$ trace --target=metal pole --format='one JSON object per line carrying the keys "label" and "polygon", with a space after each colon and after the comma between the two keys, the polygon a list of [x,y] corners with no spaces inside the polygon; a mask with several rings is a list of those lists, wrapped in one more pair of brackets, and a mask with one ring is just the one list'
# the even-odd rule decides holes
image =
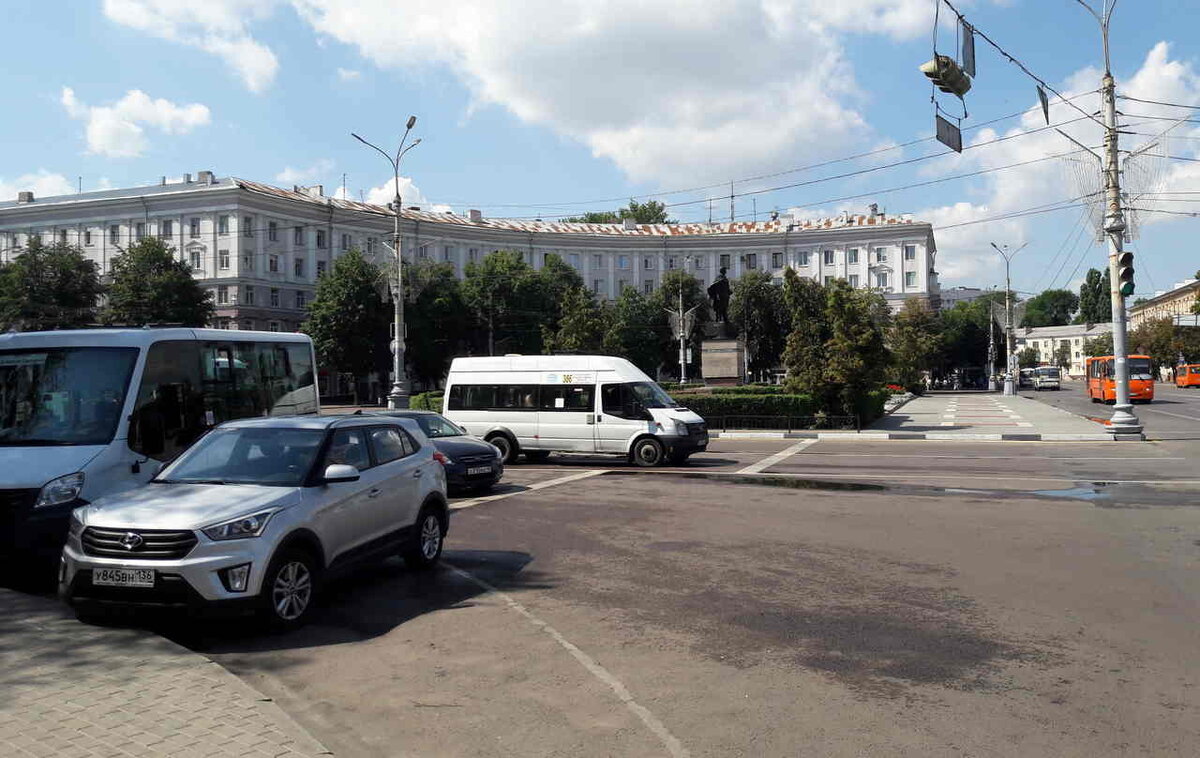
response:
{"label": "metal pole", "polygon": [[1011,396],[1016,395],[1015,377],[1013,372],[1016,362],[1013,355],[1014,349],[1011,296],[1010,258],[1005,255],[1006,275],[1006,330],[1005,334],[1006,344],[1006,377],[1003,395]]}
{"label": "metal pole", "polygon": [[685,331],[684,321],[683,294],[683,281],[681,277],[679,284],[679,295],[678,299],[679,309],[679,339],[680,383],[682,384],[686,383],[686,373],[687,375],[686,360]]}

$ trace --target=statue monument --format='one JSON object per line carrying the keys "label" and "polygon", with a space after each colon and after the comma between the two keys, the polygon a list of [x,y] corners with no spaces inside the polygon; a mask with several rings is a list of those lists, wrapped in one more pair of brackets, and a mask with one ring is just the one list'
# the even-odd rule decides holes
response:
{"label": "statue monument", "polygon": [[728,312],[731,295],[731,288],[727,275],[727,268],[721,268],[715,282],[706,289],[714,313],[715,329],[703,329],[704,339],[701,348],[701,361],[702,375],[707,385],[725,385],[741,383],[744,379],[744,366],[745,356],[744,347],[738,340],[729,338],[730,328]]}
{"label": "statue monument", "polygon": [[725,326],[728,327],[728,307],[731,295],[731,288],[726,274],[727,268],[720,268],[718,279],[706,289],[716,318]]}

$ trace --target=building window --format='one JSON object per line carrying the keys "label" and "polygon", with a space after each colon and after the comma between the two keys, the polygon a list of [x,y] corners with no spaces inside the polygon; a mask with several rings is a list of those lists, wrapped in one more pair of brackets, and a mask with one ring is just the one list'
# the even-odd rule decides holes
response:
{"label": "building window", "polygon": [[625,290],[629,285],[628,280],[624,279],[617,279],[617,294],[623,294]]}
{"label": "building window", "polygon": [[201,252],[198,250],[192,250],[190,253],[191,268],[194,270],[202,270],[202,261]]}
{"label": "building window", "polygon": [[230,217],[225,214],[218,216],[218,235],[228,235],[230,227]]}
{"label": "building window", "polygon": [[417,252],[417,256],[419,259],[423,259],[427,257],[427,246],[422,246],[418,247]]}
{"label": "building window", "polygon": [[375,252],[375,238],[369,236],[366,241],[366,252],[368,256],[373,256]]}
{"label": "building window", "polygon": [[318,229],[316,232],[316,247],[319,249],[326,249],[326,234],[325,230]]}
{"label": "building window", "polygon": [[345,251],[350,248],[350,235],[342,233],[341,236],[341,242],[340,246],[341,250]]}
{"label": "building window", "polygon": [[229,304],[229,297],[228,286],[221,285],[217,287],[216,303],[221,304]]}
{"label": "building window", "polygon": [[120,230],[118,225],[109,225],[109,242],[114,245],[119,243]]}
{"label": "building window", "polygon": [[67,230],[59,230],[59,242],[64,245],[67,244]]}
{"label": "building window", "polygon": [[580,257],[578,253],[571,253],[568,257],[568,262],[571,267],[577,270],[580,268]]}
{"label": "building window", "polygon": [[599,269],[603,268],[603,256],[600,254],[593,254],[593,262],[592,264],[594,269]]}
{"label": "building window", "polygon": [[849,285],[853,288],[857,288],[859,285],[859,274],[849,274],[848,279]]}
{"label": "building window", "polygon": [[254,271],[254,257],[250,254],[243,254],[241,257],[241,266],[243,271]]}
{"label": "building window", "polygon": [[694,267],[697,269],[701,269],[705,268],[706,264],[706,256],[701,255],[694,258]]}
{"label": "building window", "polygon": [[859,250],[856,248],[852,248],[847,251],[847,263],[851,265],[858,264],[859,260]]}
{"label": "building window", "polygon": [[592,290],[593,294],[599,294],[601,290],[602,284],[602,280],[598,279],[593,279],[593,285]]}
{"label": "building window", "polygon": [[803,267],[809,266],[810,260],[810,251],[800,251],[798,254],[798,266]]}
{"label": "building window", "polygon": [[304,277],[305,268],[304,264],[305,262],[303,258],[295,258],[293,262],[293,271],[295,277]]}
{"label": "building window", "polygon": [[654,263],[652,257],[644,257],[643,261],[644,263],[644,269],[649,270],[654,269]]}
{"label": "building window", "polygon": [[249,238],[252,237],[253,233],[252,217],[244,215],[242,223],[242,229],[243,237]]}
{"label": "building window", "polygon": [[876,275],[876,287],[882,289],[888,288],[888,274],[885,272],[877,272]]}
{"label": "building window", "polygon": [[468,262],[473,263],[477,261],[478,257],[478,250],[475,248],[470,248],[468,251]]}
{"label": "building window", "polygon": [[903,254],[904,260],[911,261],[916,260],[916,245],[903,245]]}
{"label": "building window", "polygon": [[269,303],[271,307],[280,307],[280,290],[276,288],[270,288],[270,296]]}
{"label": "building window", "polygon": [[746,254],[744,257],[745,263],[745,267],[749,270],[753,270],[757,268],[757,254]]}
{"label": "building window", "polygon": [[295,305],[296,309],[303,310],[306,306],[306,293],[303,291],[295,291]]}
{"label": "building window", "polygon": [[327,262],[323,260],[319,260],[316,264],[316,274],[318,278],[325,274],[327,269]]}
{"label": "building window", "polygon": [[618,258],[618,268],[623,269],[630,269],[630,261],[629,256],[625,255],[619,255]]}
{"label": "building window", "polygon": [[730,254],[721,254],[719,257],[719,264],[720,268],[727,269],[730,267],[731,258]]}
{"label": "building window", "polygon": [[244,289],[243,297],[245,305],[255,305],[255,288],[251,286],[246,286]]}
{"label": "building window", "polygon": [[304,228],[300,226],[295,226],[293,232],[293,246],[304,246]]}
{"label": "building window", "polygon": [[823,285],[827,286],[831,284],[835,278],[834,276],[826,275],[823,280]]}
{"label": "building window", "polygon": [[268,271],[272,273],[279,273],[279,256],[274,254],[271,255],[269,255],[268,262]]}
{"label": "building window", "polygon": [[772,268],[774,269],[778,269],[782,268],[783,264],[784,254],[781,252],[776,252],[771,254]]}
{"label": "building window", "polygon": [[84,230],[84,242],[85,246],[90,246],[93,244],[92,237],[92,232],[89,230]]}
{"label": "building window", "polygon": [[230,255],[228,250],[219,250],[218,256],[219,264],[219,268],[222,270],[228,270],[230,267]]}
{"label": "building window", "polygon": [[917,285],[917,281],[916,272],[905,272],[905,288],[915,288]]}
{"label": "building window", "polygon": [[646,295],[652,295],[654,288],[654,281],[651,279],[645,279],[643,285],[643,293]]}
{"label": "building window", "polygon": [[830,266],[834,265],[835,259],[835,254],[833,250],[823,250],[823,262],[825,266]]}
{"label": "building window", "polygon": [[173,221],[170,219],[164,219],[160,221],[159,228],[159,237],[163,239],[169,239],[173,234]]}
{"label": "building window", "polygon": [[272,221],[268,223],[268,241],[273,242],[278,241],[278,226],[276,222]]}
{"label": "building window", "polygon": [[273,332],[280,332],[280,323],[277,321],[270,321],[268,324],[268,331]]}
{"label": "building window", "polygon": [[448,262],[452,261],[453,254],[453,250],[452,246],[448,245],[443,245],[443,261]]}
{"label": "building window", "polygon": [[194,218],[196,217],[190,219],[190,238],[195,239],[200,237],[200,218]]}
{"label": "building window", "polygon": [[146,224],[143,222],[139,222],[135,224],[135,236],[136,240],[141,240],[145,238],[146,232]]}
{"label": "building window", "polygon": [[875,248],[876,262],[879,263],[883,263],[887,261],[887,253],[886,248],[880,247]]}

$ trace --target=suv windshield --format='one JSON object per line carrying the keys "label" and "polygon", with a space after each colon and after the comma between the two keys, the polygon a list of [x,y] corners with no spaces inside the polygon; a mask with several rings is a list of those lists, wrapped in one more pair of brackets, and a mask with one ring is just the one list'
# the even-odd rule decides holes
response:
{"label": "suv windshield", "polygon": [[162,472],[154,481],[164,483],[249,484],[275,486],[300,486],[311,468],[324,434],[319,430],[276,428],[230,428],[214,430],[202,438]]}
{"label": "suv windshield", "polygon": [[442,438],[456,436],[464,436],[467,432],[440,415],[431,415],[422,414],[405,417],[416,421],[426,435],[431,438]]}
{"label": "suv windshield", "polygon": [[670,408],[681,407],[669,395],[656,384],[651,382],[635,382],[628,385],[636,399],[646,408]]}
{"label": "suv windshield", "polygon": [[137,348],[81,347],[0,351],[0,446],[45,445],[91,445],[106,444],[112,440],[121,417],[132,370],[138,354]]}

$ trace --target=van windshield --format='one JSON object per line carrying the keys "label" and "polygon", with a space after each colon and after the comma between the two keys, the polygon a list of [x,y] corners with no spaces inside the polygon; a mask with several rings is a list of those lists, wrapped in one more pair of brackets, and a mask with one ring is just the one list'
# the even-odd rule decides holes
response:
{"label": "van windshield", "polygon": [[1056,379],[1060,378],[1060,369],[1056,367],[1043,367],[1037,369],[1037,374],[1044,378]]}
{"label": "van windshield", "polygon": [[138,352],[138,348],[79,347],[0,351],[0,446],[105,445],[113,439],[120,420],[130,379]]}
{"label": "van windshield", "polygon": [[673,408],[680,407],[663,389],[653,382],[635,382],[628,385],[636,399],[646,408]]}

